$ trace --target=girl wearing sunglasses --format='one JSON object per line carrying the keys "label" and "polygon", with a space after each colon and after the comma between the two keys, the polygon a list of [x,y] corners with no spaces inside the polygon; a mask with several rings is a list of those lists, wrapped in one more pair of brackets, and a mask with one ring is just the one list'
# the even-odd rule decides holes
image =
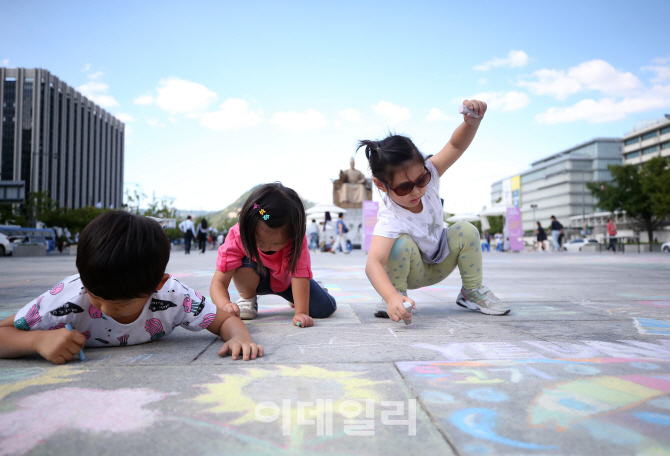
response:
{"label": "girl wearing sunglasses", "polygon": [[478,118],[466,113],[462,124],[456,128],[449,141],[440,152],[426,159],[407,136],[392,135],[380,141],[362,140],[358,147],[364,147],[375,185],[383,194],[384,202],[380,208],[366,265],[366,273],[373,286],[382,297],[382,302],[376,306],[375,316],[400,321],[411,321],[411,313],[405,310],[403,303],[408,302],[416,309],[414,301],[407,296],[407,291],[435,284],[443,280],[458,266],[463,285],[456,302],[461,307],[491,315],[504,315],[511,311],[483,284],[481,243],[478,230],[469,222],[460,222],[445,229],[443,223],[443,211],[439,191],[439,180],[446,170],[457,161],[473,140],[488,106],[483,101],[466,100],[463,102]]}

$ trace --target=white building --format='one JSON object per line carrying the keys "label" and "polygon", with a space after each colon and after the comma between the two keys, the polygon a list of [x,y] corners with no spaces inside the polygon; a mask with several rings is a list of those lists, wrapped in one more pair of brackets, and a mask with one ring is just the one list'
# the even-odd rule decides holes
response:
{"label": "white building", "polygon": [[623,163],[627,165],[632,164],[637,165],[657,156],[661,156],[665,157],[670,156],[670,114],[663,118],[647,121],[643,121],[636,123],[633,129],[623,137]]}

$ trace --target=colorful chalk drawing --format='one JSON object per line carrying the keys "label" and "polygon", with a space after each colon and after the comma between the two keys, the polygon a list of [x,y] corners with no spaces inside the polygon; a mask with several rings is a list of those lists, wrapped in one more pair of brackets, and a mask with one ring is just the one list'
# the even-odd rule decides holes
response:
{"label": "colorful chalk drawing", "polygon": [[[282,407],[282,400],[290,400],[289,416],[264,426],[272,426],[279,430],[286,418],[291,425],[290,436],[281,437],[279,441],[268,442],[274,449],[297,450],[322,441],[307,436],[307,428],[298,424],[299,414],[302,418],[317,415],[317,404],[314,398],[332,398],[332,410],[336,410],[346,401],[358,401],[363,403],[367,400],[372,400],[379,404],[384,398],[378,390],[378,386],[390,384],[390,380],[376,381],[365,378],[365,372],[358,372],[331,370],[315,366],[303,365],[297,367],[285,366],[275,366],[271,369],[265,368],[244,368],[245,374],[219,374],[219,382],[195,385],[208,391],[196,397],[191,402],[205,407],[201,412],[217,415],[224,419],[226,426],[233,426],[243,433],[248,425],[259,422],[256,415],[256,408],[259,403],[273,402]],[[299,401],[313,401],[303,403],[299,410]]]}
{"label": "colorful chalk drawing", "polygon": [[663,335],[670,336],[670,321],[649,319],[645,318],[635,318],[635,325],[638,330],[640,334]]}
{"label": "colorful chalk drawing", "polygon": [[0,400],[13,393],[34,386],[43,386],[69,382],[76,380],[75,376],[86,371],[68,366],[59,366],[47,368],[30,368],[14,370],[8,370],[0,373]]}
{"label": "colorful chalk drawing", "polygon": [[146,389],[120,389],[108,391],[79,388],[60,388],[27,396],[17,401],[16,410],[0,414],[0,456],[10,455],[19,456],[26,454],[38,445],[53,436],[69,431],[79,431],[98,434],[137,432],[153,424],[160,412],[144,408],[144,406],[163,399],[166,394]]}
{"label": "colorful chalk drawing", "polygon": [[[396,365],[410,385],[463,454],[514,453],[513,448],[527,452],[576,454],[573,445],[576,441],[591,454],[670,454],[670,358],[669,345],[659,338],[659,344],[610,344],[602,342],[594,344],[562,344],[561,350],[568,356],[564,358],[522,357],[513,360],[515,355],[532,354],[518,345],[498,343],[490,353],[495,357],[504,347],[509,351],[507,359],[464,359],[476,345],[443,347],[438,351],[452,359],[439,362],[401,362]],[[548,343],[533,341],[535,348],[557,349]],[[627,357],[601,356],[607,351]]]}

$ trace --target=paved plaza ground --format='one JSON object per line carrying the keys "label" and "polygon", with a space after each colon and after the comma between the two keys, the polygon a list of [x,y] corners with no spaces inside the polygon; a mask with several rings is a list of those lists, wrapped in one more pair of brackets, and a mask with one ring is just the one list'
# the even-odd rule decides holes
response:
{"label": "paved plaza ground", "polygon": [[[55,366],[38,357],[0,361],[0,455],[238,454],[491,455],[670,455],[670,254],[484,253],[485,284],[513,309],[508,316],[496,317],[470,312],[454,304],[461,282],[457,272],[440,284],[409,293],[418,305],[411,326],[373,317],[373,307],[379,299],[364,275],[365,254],[359,251],[349,255],[313,254],[314,275],[337,298],[338,310],[331,318],[316,321],[312,329],[291,326],[292,309],[278,297],[261,297],[259,318],[248,323],[253,338],[265,346],[265,356],[249,363],[216,356],[222,342],[206,331],[193,333],[180,329],[157,342],[136,346],[85,350],[88,361]],[[45,258],[0,258],[0,316],[4,318],[75,271],[75,256],[49,256]],[[208,250],[205,255],[174,252],[167,270],[207,296],[217,252]]]}

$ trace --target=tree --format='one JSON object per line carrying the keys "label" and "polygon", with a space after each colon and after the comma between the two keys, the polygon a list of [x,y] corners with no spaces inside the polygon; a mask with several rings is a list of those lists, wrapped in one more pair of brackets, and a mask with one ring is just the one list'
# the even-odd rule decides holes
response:
{"label": "tree", "polygon": [[597,206],[607,211],[625,211],[627,216],[634,221],[644,230],[648,233],[649,243],[653,242],[653,232],[663,226],[670,214],[670,159],[666,157],[655,157],[639,166],[631,165],[613,165],[607,166],[612,176],[612,182],[597,182],[587,183],[587,187],[598,201]]}

